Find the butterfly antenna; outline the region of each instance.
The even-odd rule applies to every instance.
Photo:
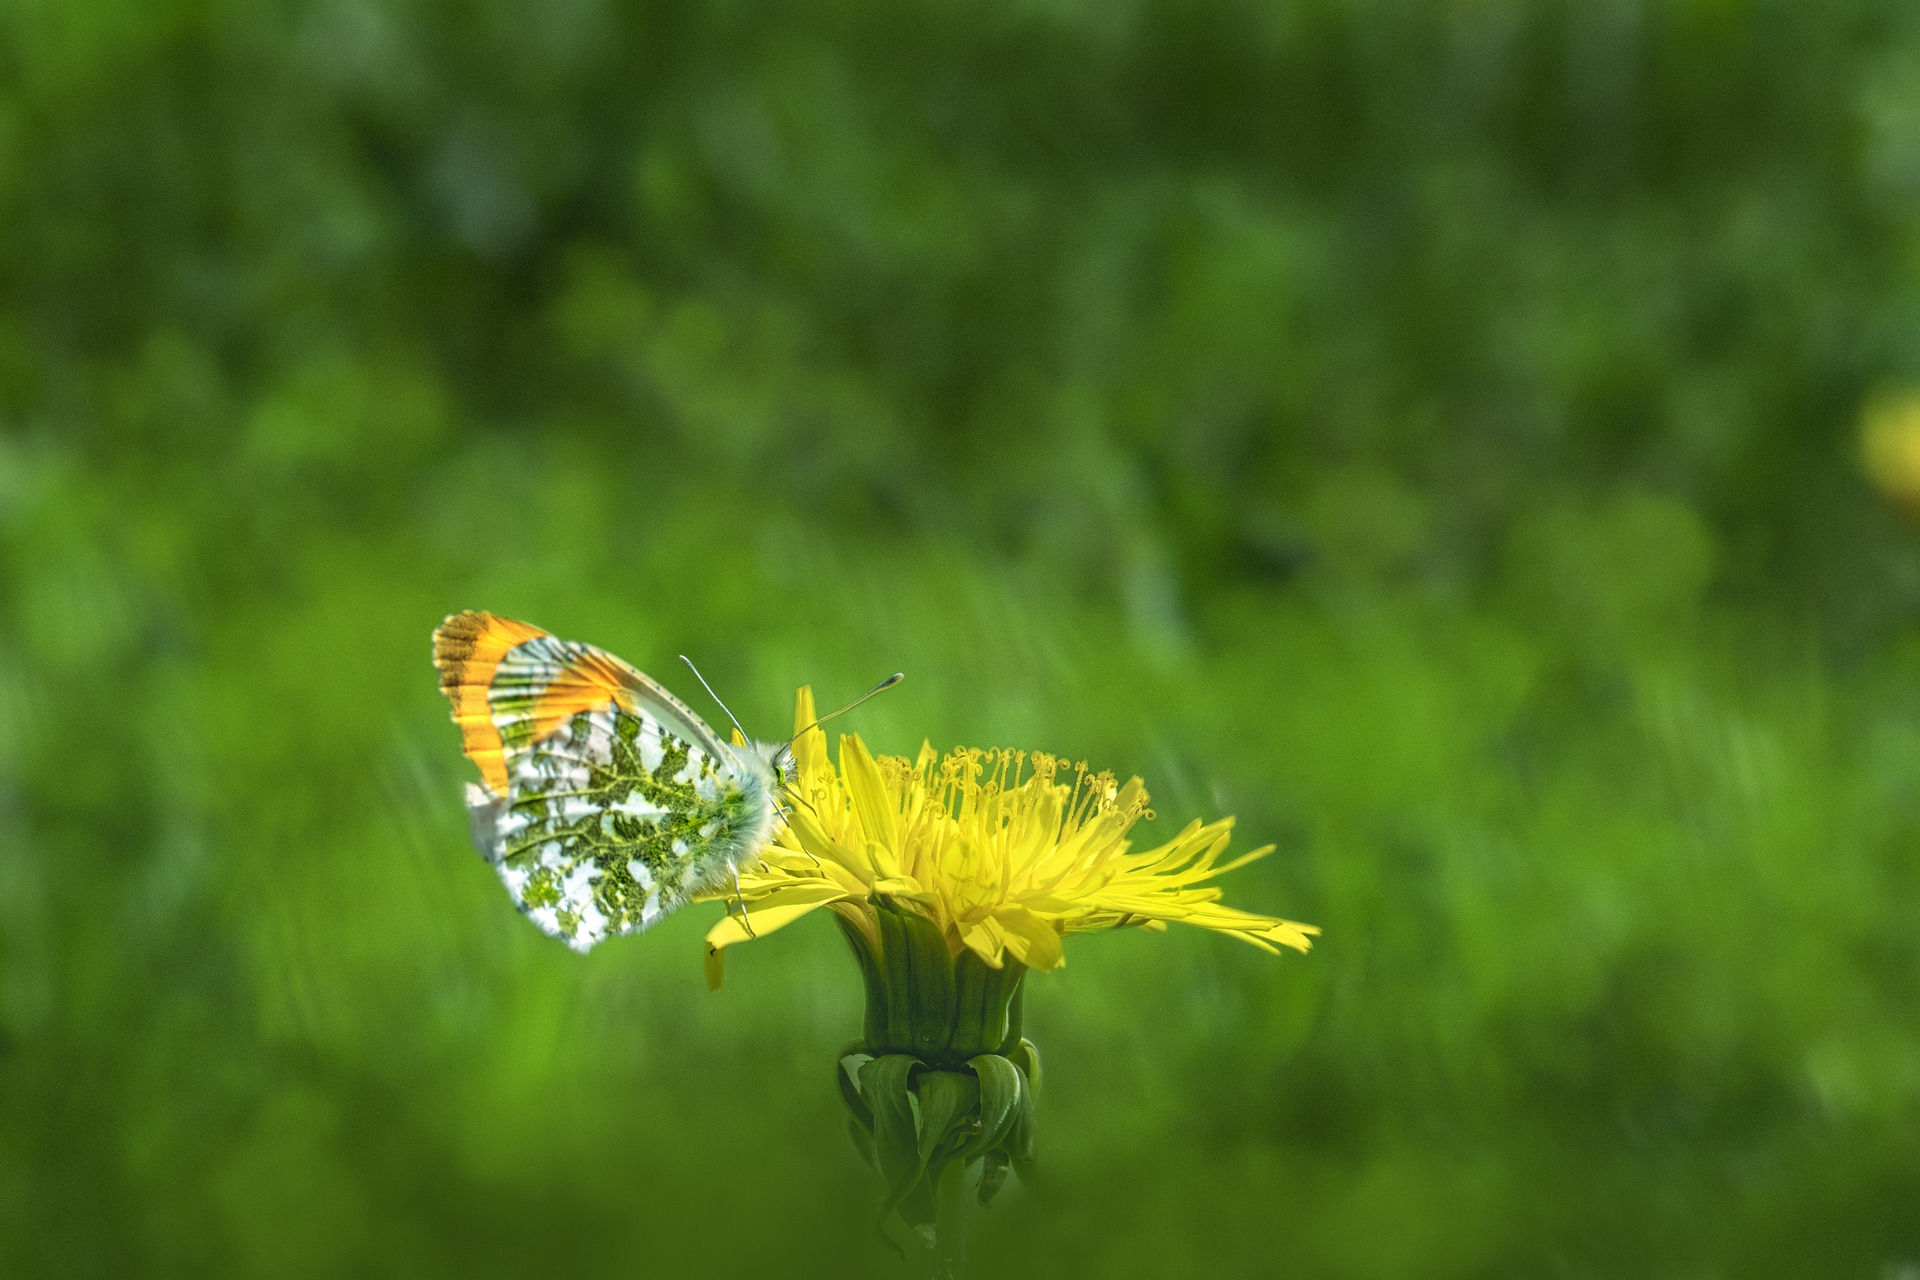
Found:
[[[795,734],[788,741],[786,745],[790,747],[801,736],[822,724],[854,709],[877,694],[894,686],[904,680],[904,673],[895,672],[859,697],[839,709],[819,718]]]
[[[749,737],[744,728],[726,705],[713,690],[690,658],[683,654],[679,657],[686,664],[709,695],[727,716],[744,740]]]
[[[757,939],[757,935],[751,925],[746,904],[741,891],[737,866],[732,868],[732,875],[735,901],[739,908],[742,926],[749,939]]]

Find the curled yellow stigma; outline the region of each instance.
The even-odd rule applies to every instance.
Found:
[[[739,878],[740,905],[707,934],[709,982],[720,984],[725,948],[772,932],[822,906],[879,946],[879,904],[916,911],[938,926],[953,957],[968,949],[994,969],[1011,959],[1030,969],[1053,969],[1064,963],[1063,938],[1069,933],[1135,926],[1157,930],[1174,921],[1222,932],[1269,951],[1308,950],[1319,928],[1224,906],[1217,878],[1272,851],[1270,844],[1223,862],[1234,820],[1193,821],[1167,842],[1135,853],[1127,836],[1138,821],[1152,816],[1145,787],[1041,752],[967,749],[941,754],[924,745],[916,759],[873,756],[857,735],[842,735],[837,766],[828,759],[825,733],[816,727],[800,735],[794,747],[797,770],[785,798],[790,817],[775,843]],[[817,718],[811,688],[800,689],[796,701],[796,731]]]

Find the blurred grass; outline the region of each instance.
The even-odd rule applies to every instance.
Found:
[[[1040,1181],[1000,1201],[977,1230],[981,1275],[1897,1275],[1920,1257],[1920,1058],[1911,1018],[1920,977],[1920,661],[1916,537],[1865,491],[1852,440],[1861,405],[1920,374],[1920,26],[1896,7],[1860,2],[1116,4],[740,6],[19,1],[0,9],[0,1269],[9,1274],[900,1274],[868,1232],[874,1189],[840,1130],[830,1062],[857,1027],[857,981],[831,930],[801,926],[738,952],[722,994],[702,991],[695,918],[576,958],[524,926],[465,842],[457,748],[425,656],[431,625],[463,606],[520,615],[663,672],[689,651],[752,727],[779,729],[802,681],[832,698],[902,668],[910,682],[858,713],[868,741],[1036,745],[1147,777],[1164,825],[1225,811],[1281,853],[1239,875],[1231,900],[1326,926],[1313,957],[1276,961],[1209,936],[1083,938],[1029,999],[1048,1067]]]

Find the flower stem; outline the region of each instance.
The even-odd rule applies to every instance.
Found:
[[[965,1254],[974,1201],[967,1179],[968,1162],[958,1157],[947,1161],[937,1178],[936,1191],[935,1256],[933,1276],[938,1280],[961,1280],[965,1272]]]

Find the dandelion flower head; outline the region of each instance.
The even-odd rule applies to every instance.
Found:
[[[1168,841],[1136,852],[1129,837],[1137,822],[1152,816],[1141,779],[1125,782],[1042,752],[965,748],[943,754],[924,744],[916,758],[874,757],[857,734],[842,735],[837,766],[828,759],[825,733],[817,727],[811,688],[802,688],[796,702],[795,774],[788,787],[788,822],[773,846],[739,876],[742,913],[731,913],[708,933],[710,981],[718,983],[724,948],[769,933],[823,906],[878,944],[877,901],[889,900],[937,922],[953,955],[969,949],[993,969],[1013,960],[1031,969],[1053,969],[1064,963],[1064,935],[1131,926],[1158,930],[1175,921],[1217,931],[1269,951],[1308,950],[1317,927],[1224,906],[1217,878],[1273,851],[1269,844],[1223,862],[1234,820],[1192,821]]]

